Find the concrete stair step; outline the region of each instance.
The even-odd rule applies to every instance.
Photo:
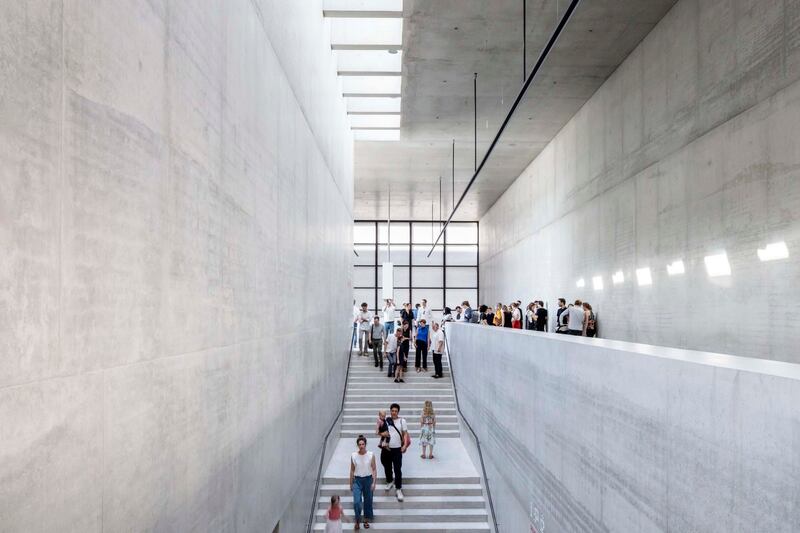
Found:
[[[355,421],[357,422],[346,421],[341,424],[342,429],[363,431],[366,430],[370,430],[375,425],[374,421]],[[437,421],[436,430],[437,434],[441,430],[458,429],[458,422],[443,422]],[[418,431],[422,428],[415,428],[413,423],[408,427],[412,431]]]
[[[466,483],[465,484],[459,483],[407,484],[404,479],[403,490],[404,496],[452,496],[461,495],[482,496],[482,488],[480,484]],[[346,494],[350,494],[349,484],[344,483],[340,484],[324,484],[320,486],[321,495],[330,497],[335,494],[342,496]]]
[[[373,411],[377,414],[377,410],[383,409],[388,410],[391,403],[394,403],[394,399],[388,400],[379,398],[371,400],[356,400],[352,401],[348,400],[345,401],[345,410],[350,409],[365,409]],[[424,405],[421,399],[418,403],[406,403],[405,406],[402,402],[398,402],[401,406],[401,415],[407,418],[413,412],[418,415]],[[447,408],[454,409],[454,401],[440,401],[435,402],[434,406],[437,413],[442,412]]]
[[[454,392],[446,389],[436,389],[412,388],[406,389],[402,388],[370,391],[356,390],[349,390],[346,395],[346,400],[356,400],[362,398],[370,398],[374,397],[381,398],[389,396],[396,397],[427,396],[425,399],[448,401],[454,401]]]
[[[373,495],[373,508],[378,509],[438,509],[442,508],[449,509],[485,509],[486,503],[483,496],[405,496],[404,502],[398,502],[394,493],[390,495],[383,496]],[[353,500],[352,496],[340,496],[340,500],[345,509],[352,509]],[[328,510],[330,502],[330,497],[320,497],[318,501],[318,509]],[[386,493],[379,484],[376,494]]]
[[[434,524],[452,522],[488,522],[488,515],[485,509],[419,509],[401,508],[395,509],[377,508],[373,506],[374,522],[413,523],[430,523]],[[316,514],[318,520],[324,520],[327,509],[317,509]]]
[[[403,533],[424,531],[428,533],[484,533],[490,531],[489,523],[477,522],[446,522],[438,524],[422,523],[380,522],[371,522],[370,524],[372,529],[388,533]],[[349,531],[354,530],[354,525],[348,522],[342,524],[342,531]],[[314,531],[325,531],[325,522],[320,522],[315,524]],[[362,527],[361,531],[365,531]]]
[[[353,415],[351,416],[368,414],[373,415],[377,418],[377,411],[373,411],[369,408],[355,407],[345,407],[344,412],[344,416]],[[407,419],[413,416],[419,417],[423,406],[416,406],[410,405],[403,408],[401,412],[402,416]],[[442,416],[456,416],[456,410],[453,408],[442,408],[437,405],[435,407],[437,417]],[[388,410],[388,405],[383,407]]]
[[[343,422],[364,422],[375,423],[377,420],[377,413],[354,414],[346,413],[343,416]],[[458,421],[457,415],[453,414],[451,415],[443,414],[437,409],[436,416],[437,424],[442,423],[454,423]],[[409,408],[409,413],[403,412],[404,417],[408,420],[412,418],[410,414],[411,410]],[[413,418],[418,418],[418,416]]]
[[[402,383],[394,383],[393,379],[385,376],[380,376],[369,380],[355,381],[351,379],[348,383],[348,388],[364,388],[387,387],[400,388],[404,386]],[[423,376],[425,377],[404,378],[405,385],[422,386],[428,388],[452,388],[452,383],[441,379],[435,379],[429,376]]]
[[[342,425],[357,425],[360,427],[376,425],[376,417],[367,415],[362,417],[355,418],[349,417],[343,418]],[[458,425],[458,420],[454,417],[445,417],[437,416],[437,423],[436,428],[441,428],[450,425]],[[419,426],[417,418],[405,417],[412,428]]]
[[[453,397],[454,395],[452,388],[427,388],[422,385],[413,385],[406,383],[405,385],[399,384],[399,387],[367,388],[348,388],[346,392],[347,396],[381,395],[414,394],[429,394],[439,396],[446,396]]]
[[[434,477],[404,476],[403,481],[403,485],[434,485],[453,484],[462,485],[467,484],[480,485],[480,478],[477,476],[448,476]],[[322,485],[344,485],[349,484],[349,477],[324,476],[322,481]],[[382,472],[379,472],[379,481],[375,493],[377,497],[382,492],[385,484],[383,481]]]
[[[345,438],[355,438],[362,434],[368,437],[372,437],[362,429],[359,430],[343,429],[340,432],[340,437]],[[456,438],[460,437],[460,432],[458,429],[450,430],[437,430],[436,435],[437,438]],[[417,440],[419,437],[419,430],[412,430],[410,432],[412,439]]]

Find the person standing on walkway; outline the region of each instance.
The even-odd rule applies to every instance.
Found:
[[[385,352],[388,365],[388,370],[387,377],[394,377],[395,375],[397,364],[398,338],[401,334],[400,330],[388,335],[384,342],[384,352]]]
[[[592,306],[587,302],[583,302],[583,307],[585,312],[586,318],[585,326],[583,335],[589,337],[595,337],[597,334],[596,319],[596,315],[594,314]]]
[[[415,367],[417,372],[423,371],[427,371],[427,364],[428,350],[430,345],[429,332],[429,327],[423,317],[419,322],[415,344]],[[422,363],[420,366],[420,360]]]
[[[392,299],[386,299],[385,304],[383,308],[383,324],[386,331],[387,336],[393,334],[395,329],[395,312],[396,310]]]
[[[562,317],[567,309],[566,304],[566,300],[563,298],[558,298],[558,308],[556,318],[556,322],[554,331],[557,333],[566,333],[566,326],[563,322]]]
[[[536,304],[535,315],[535,329],[538,331],[545,332],[547,331],[548,315],[548,310],[544,305],[543,301],[539,300]]]
[[[351,453],[351,459],[349,481],[351,492],[352,490],[355,518],[355,524],[354,529],[360,529],[360,524],[363,506],[364,518],[364,527],[369,529],[369,521],[374,519],[373,506],[373,494],[377,477],[376,465],[374,454],[366,449],[368,439],[360,434],[357,438],[358,451]]]
[[[576,300],[573,306],[568,309],[567,325],[568,329],[567,334],[575,336],[581,336],[583,333],[586,319],[586,315],[582,305],[582,300]]]
[[[521,321],[522,315],[520,307],[518,303],[514,302],[512,305],[512,328],[517,329],[522,329],[522,323]]]
[[[510,328],[512,327],[512,312],[508,305],[502,305],[503,323],[503,327]]]
[[[362,356],[368,357],[369,342],[372,319],[372,314],[368,309],[368,303],[363,302],[357,319],[359,326],[359,355]]]
[[[495,312],[493,321],[493,325],[498,327],[502,327],[504,322],[503,307],[502,303],[498,302]]]
[[[382,372],[383,368],[383,347],[386,334],[384,327],[380,322],[379,318],[376,314],[373,318],[373,323],[371,327],[371,345],[373,350],[374,366],[379,367]]]
[[[421,458],[426,459],[433,459],[433,449],[436,442],[435,430],[436,424],[436,419],[431,400],[425,400],[423,410],[420,420],[420,425],[421,429],[420,436],[420,443],[422,450]],[[430,451],[428,456],[426,458],[426,450],[429,446]]]
[[[438,379],[443,377],[442,359],[445,343],[444,333],[443,328],[440,328],[438,324],[434,323],[432,327],[432,333],[431,342],[433,361],[435,373],[432,377]]]
[[[402,502],[404,498],[402,491],[402,458],[407,449],[407,443],[409,440],[406,420],[399,417],[400,407],[398,403],[393,403],[390,407],[390,417],[386,419],[389,427],[389,435],[390,439],[388,447],[391,461],[390,465],[385,469],[385,473],[387,482],[386,490],[396,487],[396,496],[398,501]]]
[[[535,320],[536,302],[530,302],[526,308],[525,319],[525,328],[523,329],[530,330],[535,330]]]

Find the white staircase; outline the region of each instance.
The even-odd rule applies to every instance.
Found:
[[[444,378],[433,380],[433,363],[429,353],[428,372],[415,373],[413,351],[409,359],[409,370],[405,376],[405,383],[395,383],[386,376],[387,367],[382,371],[375,367],[372,357],[360,357],[354,351],[351,361],[339,442],[321,483],[314,531],[325,531],[325,514],[332,494],[339,495],[349,521],[343,523],[343,530],[352,530],[353,502],[349,487],[349,456],[356,448],[355,438],[361,433],[368,438],[368,449],[376,453],[378,477],[373,503],[375,517],[370,529],[386,532],[433,532],[488,533],[491,529],[479,475],[461,442],[452,381],[446,356],[443,362]],[[394,489],[386,492],[383,468],[379,461],[375,431],[377,412],[382,409],[388,412],[391,402],[401,405],[400,417],[406,418],[412,438],[412,445],[403,458],[403,502],[397,501]],[[432,400],[437,418],[437,440],[433,460],[420,459],[419,418],[425,400]]]

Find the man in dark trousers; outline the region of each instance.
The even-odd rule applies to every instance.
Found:
[[[408,430],[406,420],[399,417],[400,405],[394,402],[390,408],[391,416],[386,418],[389,440],[387,461],[382,461],[384,468],[387,483],[386,490],[390,490],[392,487],[396,487],[396,499],[401,502],[405,499],[402,492],[402,458],[407,449],[406,444],[408,440]]]

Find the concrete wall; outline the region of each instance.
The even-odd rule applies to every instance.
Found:
[[[542,299],[554,306],[558,297],[588,299],[598,312],[602,337],[799,362],[800,331],[793,317],[794,302],[800,299],[800,216],[800,82],[800,1],[728,0],[681,0],[664,18],[480,221],[481,293],[485,302]],[[709,279],[703,257],[726,250],[732,269],[732,276]],[[761,264],[755,250],[780,239],[789,245],[790,259]],[[654,285],[638,288],[635,279],[636,268],[651,267]],[[669,278],[666,264],[682,258],[687,274]],[[612,287],[611,274],[622,269],[626,282]],[[593,276],[603,276],[603,291],[592,290]],[[575,288],[579,278],[585,279],[586,289]]]
[[[751,530],[790,533],[800,524],[800,465],[797,454],[800,444],[800,413],[795,407],[800,391],[800,365],[598,339],[589,339],[455,323],[446,330],[460,407],[480,438],[499,522],[503,532],[537,531],[638,532],[677,531],[721,532]]]
[[[316,446],[336,411],[342,389],[350,331],[352,219],[352,144],[321,12],[322,2],[112,0],[107,2],[38,0],[0,4],[0,275],[0,531],[271,531],[318,458]],[[281,531],[298,531],[304,518],[284,523]]]

